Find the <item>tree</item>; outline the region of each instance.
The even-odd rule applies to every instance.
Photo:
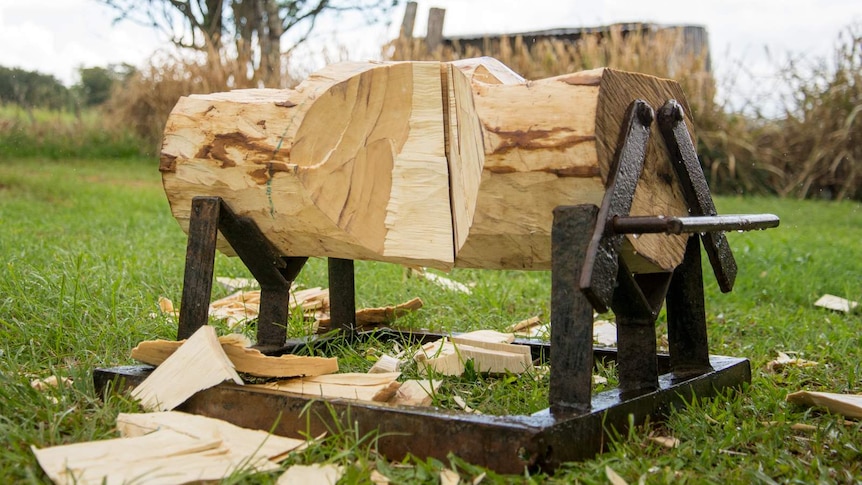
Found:
[[[374,20],[397,4],[399,0],[105,0],[96,0],[113,8],[117,13],[117,21],[128,19],[162,30],[176,46],[205,53],[210,65],[224,67],[228,57],[234,58],[243,72],[249,73],[241,84],[255,86],[280,87],[282,74],[282,57],[281,40],[287,33],[296,33],[296,40],[291,48],[305,41],[314,29],[318,19],[325,15],[336,15],[346,12],[364,12],[367,20]]]
[[[115,84],[123,81],[129,77],[134,71],[134,67],[125,63],[123,64],[112,64],[107,67],[82,67],[78,68],[78,74],[80,79],[74,89],[85,106],[95,106],[100,105],[107,101]]]
[[[71,105],[71,97],[67,88],[58,80],[54,76],[17,68],[0,67],[0,103],[9,103],[16,104],[28,110],[38,107],[53,110],[68,109]]]

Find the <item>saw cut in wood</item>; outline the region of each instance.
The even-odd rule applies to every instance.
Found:
[[[250,218],[282,256],[318,256],[382,261],[447,270],[456,267],[538,270],[550,269],[550,235],[553,209],[560,205],[601,204],[628,105],[638,97],[657,107],[674,98],[687,108],[681,88],[673,81],[605,68],[527,82],[492,57],[451,62],[338,63],[321,70],[292,90],[256,89],[183,97],[175,107],[166,125],[160,168],[173,215],[187,231],[193,196],[219,196],[240,217]],[[660,136],[650,138],[643,173],[636,190],[631,215],[686,215],[685,204]],[[623,255],[633,272],[670,271],[681,262],[686,236],[643,235],[628,235]],[[232,249],[223,241],[220,248],[230,255]]]

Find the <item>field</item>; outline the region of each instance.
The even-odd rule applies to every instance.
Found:
[[[175,324],[156,314],[160,295],[179,303],[186,239],[169,212],[154,160],[130,158],[119,160],[0,159],[0,255],[4,269],[0,284],[0,475],[2,482],[46,482],[29,448],[112,437],[115,414],[136,409],[136,404],[120,396],[103,403],[94,393],[90,372],[94,367],[131,363],[127,352],[140,340],[175,337]],[[499,476],[489,472],[483,482],[606,483],[608,466],[630,483],[688,483],[819,482],[858,483],[862,478],[862,424],[783,402],[785,394],[801,389],[862,394],[861,313],[846,315],[815,308],[812,302],[825,293],[862,301],[862,207],[859,203],[722,197],[716,200],[720,213],[776,213],[783,219],[779,229],[728,236],[741,271],[733,294],[721,294],[707,273],[707,316],[713,353],[751,358],[754,382],[741,393],[676,410],[665,423],[655,423],[620,437],[607,452],[593,460],[564,466],[553,478],[543,475]],[[476,284],[472,297],[454,294],[421,280],[406,277],[403,268],[387,264],[357,263],[358,305],[363,306],[394,304],[421,295],[427,306],[401,325],[447,330],[500,328],[537,314],[548,319],[549,274],[455,270],[448,277]],[[483,472],[453,457],[450,463],[410,460],[410,467],[395,467],[373,453],[373,437],[358,437],[343,429],[287,463],[330,460],[353,466],[344,481],[367,484],[372,466],[401,483],[437,483],[440,466],[456,467],[466,481]],[[476,376],[470,381],[448,383],[450,391],[463,394],[470,406],[488,413],[518,413],[541,408],[547,392],[538,384]],[[764,367],[781,351],[819,364],[770,374]],[[30,380],[51,375],[72,377],[74,385],[45,393],[32,390]],[[301,285],[326,286],[324,262],[317,260],[299,276]],[[374,351],[342,348],[346,367],[367,368]],[[222,276],[248,276],[239,261],[218,255],[215,274]],[[649,440],[650,435],[677,437],[680,446],[669,450]],[[236,482],[269,482],[275,477],[237,475]],[[805,430],[790,428],[799,423],[813,426]],[[290,325],[294,334],[302,332],[302,325]],[[513,388],[526,397],[511,399]],[[613,369],[603,369],[613,379]]]

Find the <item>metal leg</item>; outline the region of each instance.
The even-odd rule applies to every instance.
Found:
[[[617,336],[617,367],[619,379],[619,387],[622,399],[631,395],[652,391],[658,388],[658,367],[656,355],[656,341],[655,320],[648,318],[627,316],[616,314]]]
[[[238,217],[222,200],[219,221],[219,230],[261,286],[261,300],[257,323],[257,340],[256,347],[262,350],[274,350],[284,345],[286,341],[289,306],[289,293],[292,282],[308,258],[282,258],[273,246],[268,241],[253,221],[244,217]]]
[[[192,202],[189,226],[185,269],[177,338],[179,340],[186,339],[208,322],[209,299],[211,295],[221,198],[215,197],[195,197]]]
[[[592,338],[593,306],[580,289],[579,280],[589,241],[595,227],[599,208],[592,205],[564,206],[555,208],[552,230],[551,343],[551,357],[549,398],[551,412],[559,413],[589,411],[591,404],[592,371],[594,366]]]
[[[693,234],[688,241],[683,262],[675,271],[666,297],[670,362],[673,373],[677,376],[688,376],[707,372],[713,369],[710,365],[706,324],[700,242],[699,236]]]
[[[328,258],[328,274],[330,290],[330,306],[331,328],[340,330],[342,335],[348,338],[353,338],[356,332],[355,315],[356,310],[355,297],[354,261],[349,259]]]

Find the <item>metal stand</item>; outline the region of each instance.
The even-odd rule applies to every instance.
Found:
[[[444,459],[450,451],[469,461],[505,473],[521,473],[525,467],[550,471],[564,462],[588,458],[602,451],[612,430],[623,433],[628,426],[663,416],[670,408],[695,398],[709,397],[751,381],[747,359],[708,355],[700,247],[702,241],[723,292],[731,290],[737,269],[722,231],[774,227],[779,223],[775,215],[717,216],[678,103],[671,100],[659,112],[659,124],[693,217],[629,217],[634,191],[641,173],[654,114],[647,102],[635,101],[629,109],[602,205],[559,206],[555,209],[552,233],[551,343],[519,342],[531,346],[534,358],[550,361],[549,408],[528,416],[485,416],[424,408],[388,407],[336,399],[324,401],[226,384],[198,393],[180,408],[186,411],[224,419],[239,425],[294,436],[324,432],[338,420],[345,426],[357,426],[360,434],[379,431],[378,450],[395,461],[408,455]],[[279,257],[252,222],[236,217],[219,197],[202,197],[193,201],[178,338],[187,337],[207,321],[217,230],[221,232],[263,287],[258,325],[258,346],[271,353],[289,353],[300,349],[306,343],[285,341],[288,289],[307,258]],[[671,273],[633,274],[619,255],[624,233],[690,233],[682,263]],[[329,258],[332,326],[351,339],[367,335],[355,329],[355,287],[353,261]],[[593,310],[614,310],[618,329],[618,350],[592,348]],[[103,391],[121,377],[127,386],[137,385],[150,371],[139,367],[95,370],[96,388]],[[591,378],[596,360],[616,360],[620,387],[593,395]],[[655,324],[659,310],[666,300],[670,355],[657,354]],[[440,337],[432,333],[377,330],[374,337],[417,343]]]

